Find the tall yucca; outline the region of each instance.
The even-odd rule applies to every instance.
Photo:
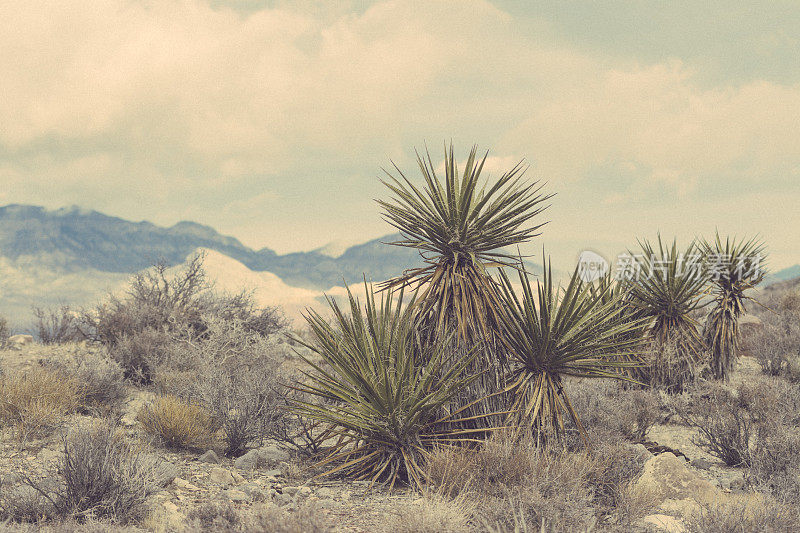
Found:
[[[481,371],[481,376],[455,404],[462,405],[505,388],[505,358],[496,337],[500,318],[504,310],[499,298],[499,287],[487,270],[492,267],[517,264],[518,260],[503,249],[527,241],[536,236],[543,223],[532,222],[547,206],[546,201],[552,196],[541,193],[542,185],[524,180],[525,166],[520,162],[493,182],[483,179],[482,174],[488,153],[479,159],[476,146],[472,148],[462,170],[457,165],[452,145],[445,148],[444,175],[440,177],[428,151],[424,157],[416,153],[423,184],[417,186],[395,165],[396,176],[388,172],[384,183],[394,195],[390,200],[378,200],[385,219],[400,231],[402,239],[390,244],[418,249],[426,266],[408,270],[382,287],[392,289],[409,286],[419,290],[416,312],[423,338],[431,339],[451,331],[456,332],[455,341],[465,350],[480,344],[480,351],[472,369]],[[493,397],[469,409],[471,414],[503,411],[506,407],[503,395]]]
[[[522,161],[491,184],[480,178],[489,152],[479,160],[476,147],[472,147],[462,172],[458,167],[452,146],[445,148],[444,175],[440,180],[429,153],[416,156],[423,180],[422,187],[415,186],[396,165],[397,178],[387,171],[388,179],[382,181],[395,195],[388,201],[378,200],[386,220],[401,232],[402,240],[390,244],[419,250],[427,266],[409,270],[386,283],[388,287],[416,286],[422,289],[419,302],[420,313],[428,319],[427,324],[436,328],[453,327],[464,341],[483,340],[490,334],[501,310],[497,296],[497,285],[486,270],[490,267],[516,264],[518,260],[502,248],[525,242],[538,235],[543,223],[528,224],[548,206],[544,203],[553,195],[542,195],[540,182],[528,182],[523,180],[525,168]]]
[[[298,341],[319,355],[326,364],[318,365],[304,358],[312,370],[304,373],[307,379],[296,388],[321,402],[296,402],[295,412],[329,427],[329,433],[338,436],[338,440],[320,466],[332,465],[326,474],[342,471],[362,480],[387,481],[392,487],[398,480],[418,487],[425,479],[423,467],[430,447],[470,439],[476,432],[455,428],[457,413],[447,413],[443,408],[460,390],[474,379],[465,371],[474,355],[454,360],[453,352],[439,342],[422,344],[417,338],[414,319],[409,306],[403,306],[402,290],[395,302],[393,293],[383,293],[378,303],[371,288],[365,284],[366,302],[363,309],[348,289],[349,313],[345,313],[332,298],[328,300],[333,313],[331,324],[315,311],[309,311],[306,317],[315,342]]]
[[[503,300],[509,311],[503,317],[502,338],[507,347],[511,362],[513,380],[510,385],[514,398],[509,421],[513,425],[532,428],[540,436],[550,433],[561,436],[565,429],[565,417],[569,417],[585,437],[585,433],[564,389],[563,376],[591,378],[622,378],[620,369],[638,364],[634,358],[641,341],[644,321],[629,318],[621,304],[622,293],[615,293],[610,285],[599,287],[581,282],[577,268],[565,289],[554,287],[550,264],[546,260],[543,278],[533,291],[527,272],[520,271],[521,297],[516,292],[505,272],[501,273]]]
[[[676,358],[678,362],[670,361],[670,367],[679,369],[674,376],[666,378],[672,383],[652,383],[676,391],[682,389],[685,383],[693,379],[703,351],[703,342],[698,329],[699,325],[691,314],[702,306],[702,299],[705,293],[706,278],[702,270],[702,251],[694,241],[684,250],[680,252],[674,239],[670,247],[664,244],[659,234],[657,248],[645,240],[639,242],[643,253],[639,254],[638,270],[627,285],[629,293],[627,300],[636,317],[650,320],[649,333],[652,339],[654,353]],[[655,361],[648,371],[652,374],[658,371],[659,361]]]
[[[745,303],[748,298],[744,292],[754,287],[764,279],[763,262],[765,258],[765,245],[756,238],[738,241],[729,237],[723,242],[717,232],[713,243],[704,241],[702,246],[705,253],[705,261],[712,286],[713,307],[706,319],[705,330],[706,343],[711,351],[711,368],[715,378],[728,380],[738,354],[739,318],[745,311]]]

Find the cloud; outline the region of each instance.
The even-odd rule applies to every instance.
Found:
[[[287,3],[176,1],[118,0],[73,2],[12,0],[0,4],[0,95],[0,178],[7,187],[0,199],[56,206],[76,203],[134,219],[149,219],[166,225],[189,217],[237,235],[248,244],[285,250],[316,247],[330,240],[374,237],[387,231],[370,199],[382,193],[375,177],[391,157],[403,169],[414,173],[413,148],[427,141],[435,158],[449,139],[464,153],[473,142],[492,150],[488,164],[498,175],[524,157],[532,166],[527,176],[549,180],[551,190],[559,191],[552,214],[558,237],[577,239],[585,228],[583,219],[619,221],[607,212],[611,204],[643,211],[661,202],[685,219],[696,216],[706,226],[709,218],[686,207],[714,197],[742,206],[748,194],[795,190],[800,158],[800,85],[759,79],[711,84],[702,77],[702,65],[675,58],[638,58],[575,44],[540,20],[530,24],[483,0],[383,1],[358,10],[326,7],[321,2]],[[616,241],[622,231],[611,222],[596,227],[596,239]],[[763,36],[770,50],[795,44]],[[796,225],[798,215],[785,211],[783,218]],[[736,220],[720,212],[720,225]]]

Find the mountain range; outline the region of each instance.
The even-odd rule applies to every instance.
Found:
[[[322,299],[323,292],[342,294],[344,284],[359,284],[365,275],[368,280],[382,281],[423,263],[418,253],[411,249],[384,244],[397,240],[400,235],[394,234],[352,246],[342,243],[333,243],[312,251],[281,254],[267,248],[256,250],[249,248],[233,237],[222,235],[211,227],[188,221],[180,222],[170,227],[163,227],[147,222],[134,222],[75,207],[52,210],[37,206],[13,204],[0,208],[0,315],[12,316],[12,322],[23,323],[29,320],[32,305],[47,306],[62,303],[85,306],[110,291],[119,290],[133,274],[161,260],[170,265],[179,265],[200,248],[211,254],[208,266],[217,270],[210,276],[229,289],[238,280],[260,289],[259,301],[266,305],[280,304],[290,308],[295,319],[304,307]],[[767,284],[800,276],[800,264],[768,275]],[[540,274],[541,266],[528,263],[529,271]],[[557,278],[565,275],[554,271]]]
[[[326,289],[332,286],[360,282],[364,275],[375,280],[384,280],[421,263],[418,253],[410,249],[382,244],[396,239],[398,235],[390,235],[341,250],[327,247],[318,250],[280,255],[269,249],[253,250],[232,237],[221,235],[213,228],[185,220],[170,227],[161,227],[148,222],[133,222],[92,211],[73,207],[51,211],[38,206],[22,205],[0,206],[0,255],[16,262],[22,261],[67,272],[89,269],[110,273],[134,273],[162,260],[171,265],[182,262],[190,253],[199,248],[214,250],[240,262],[253,271],[268,271],[278,276],[287,284],[314,289]]]

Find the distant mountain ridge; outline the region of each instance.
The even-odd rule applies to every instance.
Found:
[[[14,260],[27,259],[38,265],[70,272],[87,269],[113,273],[134,273],[163,258],[168,264],[179,264],[196,248],[205,248],[217,251],[239,261],[253,271],[270,271],[291,285],[320,289],[347,283],[358,283],[366,273],[368,279],[383,280],[398,274],[407,268],[421,265],[421,259],[415,250],[382,244],[397,237],[392,235],[347,248],[340,255],[333,257],[323,249],[280,255],[267,248],[256,251],[244,245],[235,238],[219,234],[215,229],[193,222],[184,221],[167,228],[147,222],[132,222],[95,211],[76,208],[48,210],[38,206],[12,204],[0,208],[0,256]]]

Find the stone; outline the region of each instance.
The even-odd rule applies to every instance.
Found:
[[[271,466],[279,464],[281,462],[289,461],[291,457],[287,451],[274,445],[270,445],[259,448],[259,454],[267,464],[267,466]]]
[[[208,450],[198,458],[198,461],[207,463],[218,464],[220,463],[220,460],[216,453],[212,450]]]
[[[161,482],[161,486],[164,487],[168,486],[170,484],[178,477],[179,473],[177,466],[172,463],[167,461],[163,461],[159,467],[159,478]]]
[[[202,489],[185,480],[179,477],[177,477],[173,480],[172,484],[176,487],[180,489],[191,491],[198,491]]]
[[[645,461],[652,457],[652,455],[648,449],[644,445],[640,443],[629,445],[629,447],[632,451],[638,460],[639,459]]]
[[[647,494],[660,503],[659,508],[662,511],[687,517],[696,512],[704,505],[714,503],[724,498],[725,494],[709,482],[687,467],[684,460],[671,453],[663,453],[649,459],[644,466],[642,475],[634,485],[634,490],[643,494]]]
[[[7,342],[9,345],[18,346],[22,346],[34,343],[34,339],[32,335],[26,334],[16,334],[8,337]]]
[[[234,465],[236,469],[247,471],[251,471],[259,468],[260,457],[258,451],[259,450],[251,450],[239,457],[234,461]]]
[[[282,489],[283,493],[290,494],[288,495],[293,496],[298,493],[299,489],[298,487],[293,487],[289,486],[291,487],[285,487]]]
[[[264,472],[264,475],[269,478],[269,477],[276,478],[282,476],[282,474],[281,470],[275,469],[271,469]]]
[[[689,463],[695,468],[706,470],[710,470],[712,466],[711,462],[705,459],[701,458],[696,458]]]
[[[231,472],[223,468],[219,467],[215,467],[210,471],[209,478],[212,482],[223,485],[232,485],[235,481],[233,476]]]
[[[244,482],[245,478],[240,474],[239,473],[234,471],[235,472],[231,472],[232,475],[234,479],[234,482],[238,484]]]
[[[686,529],[681,520],[673,516],[662,514],[652,514],[644,517],[641,521],[644,524],[653,526],[658,530],[664,531],[670,533],[683,533]]]
[[[230,489],[223,491],[223,495],[228,499],[233,502],[245,502],[249,500],[248,495],[244,492],[240,490],[236,489]]]
[[[263,488],[256,483],[246,483],[236,487],[238,489],[245,493],[251,500],[256,501],[264,501],[268,498],[268,494],[264,490]]]
[[[273,502],[279,506],[286,506],[292,504],[293,500],[292,496],[285,492],[281,493],[276,492],[273,497]]]

